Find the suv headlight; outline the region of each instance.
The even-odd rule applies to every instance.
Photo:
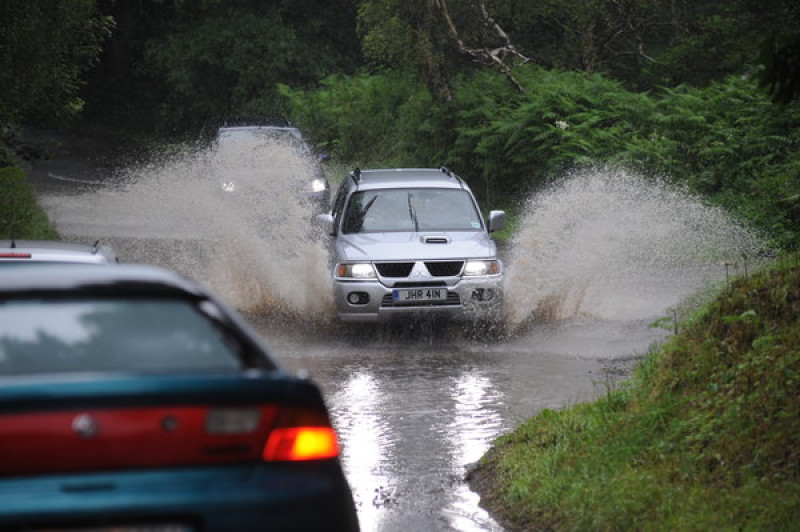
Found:
[[[337,278],[348,279],[372,279],[376,278],[375,269],[371,263],[351,263],[349,264],[338,264],[335,271]]]
[[[478,276],[487,276],[500,275],[502,271],[502,263],[498,260],[470,260],[466,262],[463,275],[467,277]]]

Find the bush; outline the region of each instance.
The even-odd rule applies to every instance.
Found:
[[[330,76],[321,82],[321,88],[313,91],[297,91],[284,85],[279,88],[289,107],[294,121],[310,134],[319,149],[328,152],[338,159],[351,162],[355,166],[425,165],[425,158],[434,157],[429,145],[420,138],[421,132],[428,141],[435,141],[439,131],[429,123],[429,111],[435,106],[426,88],[413,76],[393,73],[389,74],[353,77],[341,75]]]
[[[33,190],[27,182],[24,172],[18,167],[9,167],[0,168],[0,238],[9,239],[58,239],[59,235],[43,211],[38,204]]]

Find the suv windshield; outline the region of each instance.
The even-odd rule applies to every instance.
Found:
[[[241,367],[235,342],[214,324],[212,320],[189,302],[181,300],[128,300],[105,299],[101,300],[23,300],[0,303],[0,375],[97,371],[131,371],[234,370]]]
[[[440,231],[476,231],[482,228],[480,215],[469,193],[463,189],[404,188],[402,189],[380,189],[354,192],[351,197],[345,213],[342,228],[343,234],[386,232]]]

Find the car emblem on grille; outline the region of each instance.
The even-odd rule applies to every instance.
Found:
[[[416,262],[412,270],[409,275],[410,278],[426,278],[430,276],[430,275],[422,262]]]
[[[84,413],[74,418],[72,422],[72,430],[79,436],[86,439],[94,437],[99,432],[99,424],[91,415]]]

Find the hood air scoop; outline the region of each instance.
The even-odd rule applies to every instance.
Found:
[[[422,236],[422,242],[428,244],[446,244],[450,242],[449,238],[445,236]]]

